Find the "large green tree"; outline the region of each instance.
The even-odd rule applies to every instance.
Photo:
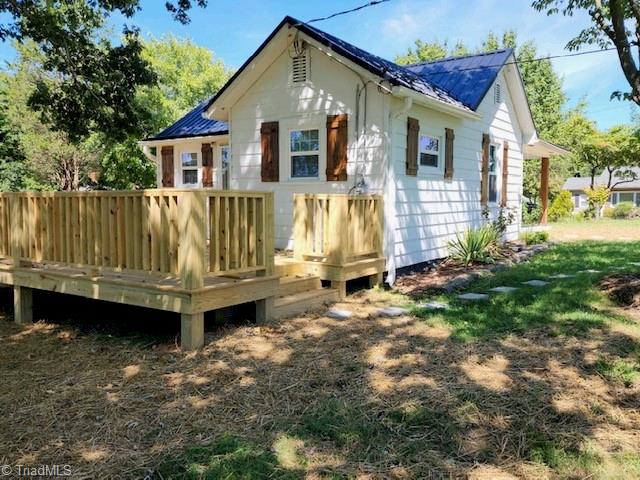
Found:
[[[0,0],[0,40],[14,39],[23,42],[29,40],[37,45],[42,54],[42,80],[37,82],[28,99],[28,106],[39,112],[43,122],[62,132],[72,141],[79,142],[97,131],[118,140],[140,133],[140,128],[151,114],[136,101],[138,87],[155,85],[156,78],[152,69],[142,56],[142,46],[137,28],[127,23],[140,8],[141,0]],[[204,8],[208,0],[175,0],[165,2],[165,6],[179,22],[186,23],[189,19],[187,13],[194,2]],[[122,35],[118,41],[105,30],[108,21],[113,21],[116,13],[125,17],[126,21],[122,28]]]
[[[638,55],[640,51],[640,2],[636,0],[534,0],[532,4],[534,8],[552,15],[560,13],[566,16],[572,16],[579,11],[586,11],[591,19],[591,24],[580,31],[576,37],[569,41],[566,47],[570,50],[578,50],[583,44],[595,44],[602,48],[615,47],[622,70],[629,85],[631,91],[623,92],[613,92],[612,97],[630,99],[640,106],[640,73],[638,61]]]

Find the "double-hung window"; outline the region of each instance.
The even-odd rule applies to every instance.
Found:
[[[291,130],[289,142],[290,144],[290,169],[292,179],[319,179],[319,162],[320,154],[319,129],[309,129],[303,130]]]
[[[632,192],[619,192],[618,195],[618,202],[622,203],[623,202],[634,202],[634,193]]]
[[[420,135],[419,142],[419,163],[421,167],[439,168],[440,164],[440,147],[441,143],[439,137],[424,135]]]
[[[181,155],[182,183],[184,185],[189,186],[198,184],[198,156],[196,152],[183,152]]]
[[[497,156],[498,148],[497,146],[493,144],[489,146],[489,202],[493,203],[497,202],[498,198],[498,160]]]

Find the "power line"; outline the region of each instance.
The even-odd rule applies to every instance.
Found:
[[[373,0],[367,3],[348,10],[337,12],[324,17],[321,17],[309,20],[305,23],[312,23],[327,20],[339,16],[351,13],[370,7],[380,4],[385,3],[391,0]]]

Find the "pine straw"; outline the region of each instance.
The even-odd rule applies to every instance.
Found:
[[[520,336],[465,344],[450,341],[448,329],[409,317],[390,319],[369,318],[374,306],[390,299],[379,293],[365,293],[337,307],[356,310],[359,316],[342,322],[316,315],[280,321],[263,327],[251,326],[220,330],[208,336],[209,345],[199,353],[183,354],[172,345],[140,346],[128,337],[78,332],[68,327],[39,323],[24,328],[0,319],[0,365],[3,388],[0,394],[0,464],[71,464],[78,478],[138,478],[157,475],[157,467],[190,446],[208,445],[226,432],[270,450],[284,438],[291,438],[304,461],[299,467],[306,478],[320,478],[329,472],[366,478],[422,478],[439,473],[484,478],[512,475],[537,479],[552,473],[544,464],[531,462],[536,450],[550,443],[570,452],[591,445],[603,459],[624,452],[640,454],[640,391],[638,385],[628,388],[605,381],[592,367],[599,355],[616,355],[621,346],[638,345],[635,333],[619,328],[592,331],[588,340],[550,336],[543,330]]]

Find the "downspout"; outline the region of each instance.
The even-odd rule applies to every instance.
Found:
[[[412,97],[404,97],[403,105],[399,109],[392,111],[390,107],[387,117],[387,128],[385,128],[385,153],[386,175],[384,182],[384,193],[385,231],[384,252],[387,263],[387,276],[385,280],[389,285],[394,285],[396,278],[396,261],[395,252],[397,228],[398,228],[396,203],[396,181],[392,142],[393,136],[394,121],[407,115],[411,109],[413,104]]]

